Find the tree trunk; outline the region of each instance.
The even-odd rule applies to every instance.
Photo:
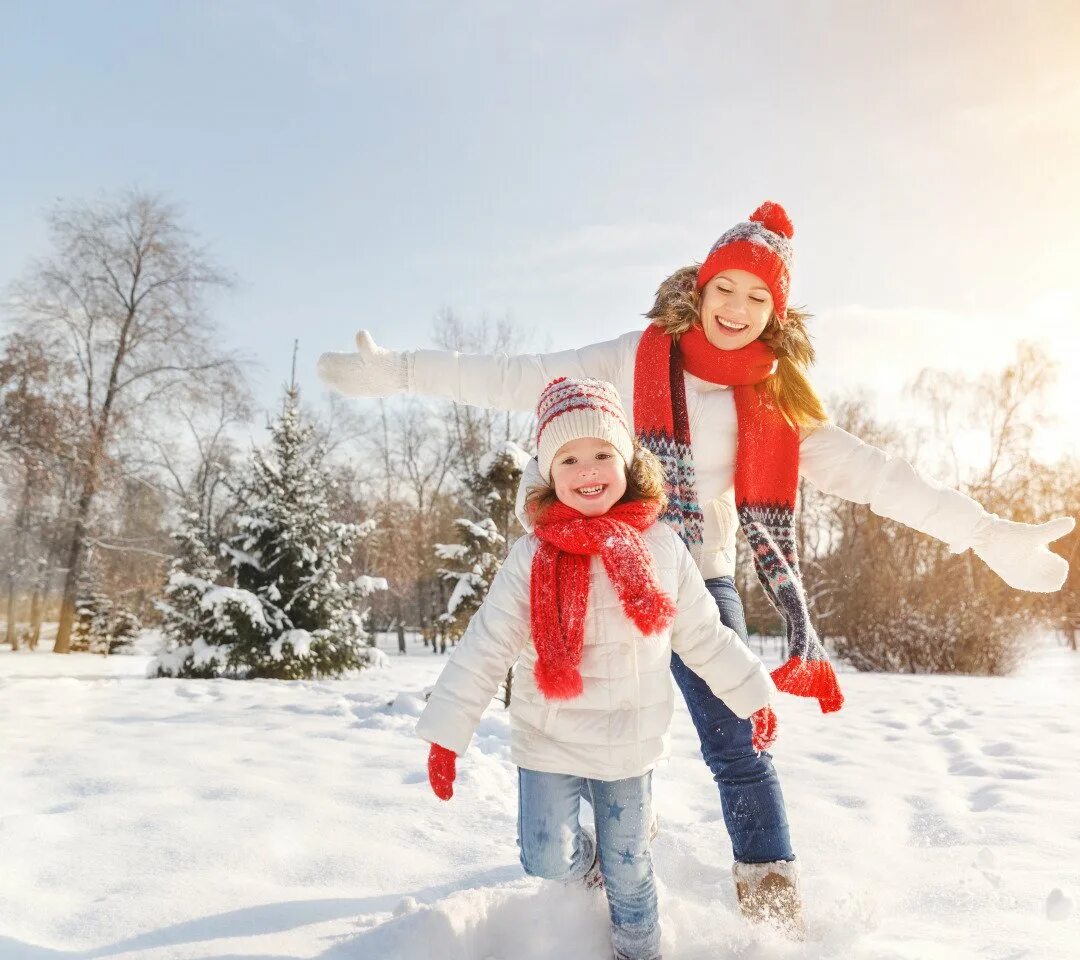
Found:
[[[403,655],[407,652],[406,648],[405,631],[403,623],[399,620],[397,627],[397,633],[399,653]]]
[[[85,543],[86,532],[92,503],[97,490],[101,460],[108,428],[117,365],[114,361],[112,380],[103,407],[101,417],[94,429],[83,489],[79,499],[69,551],[62,599],[60,620],[53,653],[68,653],[70,649],[71,633],[73,624],[78,580],[80,575]]]
[[[506,676],[505,685],[504,708],[509,708],[511,701],[511,695],[513,676],[513,671],[511,667]]]
[[[7,609],[6,640],[14,651],[18,648],[19,636],[17,627],[16,608],[17,573],[23,565],[24,560],[26,535],[29,522],[31,495],[31,471],[29,465],[25,469],[19,507],[15,519],[16,530],[13,539],[12,550],[8,572],[8,600]]]
[[[34,651],[39,643],[43,604],[43,593],[42,586],[39,581],[34,587],[31,601],[30,624],[27,636],[27,647]]]
[[[5,639],[13,651],[18,649],[18,633],[16,628],[15,607],[15,583],[14,570],[9,572],[8,581],[8,589],[6,635]]]
[[[68,553],[61,605],[60,619],[53,653],[69,653],[76,601],[77,586],[83,557],[86,525],[93,496],[93,485],[88,481],[79,502]]]

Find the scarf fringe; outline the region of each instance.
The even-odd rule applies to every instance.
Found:
[[[797,696],[808,697],[817,699],[822,713],[828,713],[840,710],[844,702],[834,670],[830,662],[825,660],[805,660],[799,657],[792,657],[783,664],[771,672],[771,677],[778,690]]]
[[[654,636],[669,628],[674,622],[677,612],[677,606],[672,599],[665,594],[656,595],[648,594],[633,598],[624,604],[624,612],[644,636]]]
[[[577,666],[566,663],[551,663],[539,656],[534,665],[533,674],[538,690],[548,700],[567,700],[575,698],[583,693],[583,681]]]

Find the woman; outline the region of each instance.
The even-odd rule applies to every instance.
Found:
[[[1061,517],[1040,526],[1017,523],[988,514],[977,502],[918,473],[914,468],[831,424],[805,373],[813,357],[803,314],[788,306],[793,228],[782,206],[765,202],[749,219],[724,232],[701,265],[677,271],[660,286],[647,329],[577,350],[526,356],[470,356],[426,349],[400,354],[377,347],[366,330],[356,334],[357,353],[322,355],[318,373],[331,388],[354,396],[382,396],[402,392],[439,396],[477,406],[529,411],[539,390],[555,376],[590,377],[611,381],[633,404],[633,428],[640,441],[662,460],[669,486],[669,507],[663,518],[679,532],[701,570],[725,623],[745,638],[745,619],[734,584],[736,528],[741,528],[751,544],[759,579],[786,620],[791,659],[773,674],[778,689],[816,697],[824,711],[838,710],[843,698],[811,622],[800,580],[793,528],[795,493],[800,475],[817,487],[946,542],[955,553],[970,548],[1012,587],[1053,592],[1064,583],[1068,565],[1045,546],[1072,530],[1073,520]],[[799,927],[801,906],[783,796],[770,756],[753,749],[751,724],[733,715],[676,656],[671,668],[695,723],[704,757],[717,782],[735,859],[733,870],[740,907],[750,920],[780,915],[789,927]],[[526,474],[522,486],[536,485],[536,471]]]

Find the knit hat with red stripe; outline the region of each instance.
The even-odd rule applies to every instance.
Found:
[[[578,379],[563,377],[550,381],[541,394],[537,408],[537,456],[540,472],[545,482],[550,483],[550,471],[552,462],[559,449],[568,442],[585,437],[599,438],[612,444],[628,466],[633,459],[634,447],[629,421],[616,388],[610,382],[589,378]]]
[[[740,222],[726,232],[716,241],[699,270],[696,289],[700,290],[719,272],[726,269],[742,269],[757,276],[768,286],[772,295],[776,316],[781,324],[785,323],[793,255],[792,238],[793,226],[783,207],[776,203],[766,201],[753,213],[748,221]]]

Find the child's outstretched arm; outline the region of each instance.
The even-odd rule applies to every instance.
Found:
[[[1047,549],[1047,544],[1071,532],[1075,520],[1062,516],[1042,524],[1017,523],[988,513],[977,501],[921,473],[903,459],[886,453],[832,424],[825,424],[807,435],[800,445],[800,473],[817,489],[855,503],[866,504],[877,515],[897,521],[946,543],[955,554],[970,548],[1007,584],[1017,589],[1048,593],[1060,589],[1068,575],[1068,562]]]
[[[631,332],[617,339],[576,349],[544,354],[506,355],[469,355],[452,351],[424,350],[394,352],[378,346],[367,331],[360,330],[355,339],[357,350],[353,353],[323,353],[318,362],[318,374],[326,385],[346,395],[379,397],[402,393],[442,397],[464,404],[508,410],[534,411],[537,397],[547,383],[559,376],[598,378],[620,383],[622,370],[632,369],[640,331]]]
[[[526,538],[521,538],[513,547],[492,583],[484,602],[475,614],[440,676],[417,723],[416,733],[432,744],[428,764],[429,780],[433,789],[440,798],[449,800],[456,771],[456,757],[464,753],[484,712],[508,671],[520,654],[529,636],[529,579],[531,552]]]
[[[672,629],[672,648],[683,660],[737,716],[747,719],[767,707],[776,689],[764,665],[735,632],[722,623],[716,604],[690,554],[679,541],[677,552],[679,560],[679,593],[676,601],[678,610]],[[772,718],[772,735],[775,736],[775,718]]]

